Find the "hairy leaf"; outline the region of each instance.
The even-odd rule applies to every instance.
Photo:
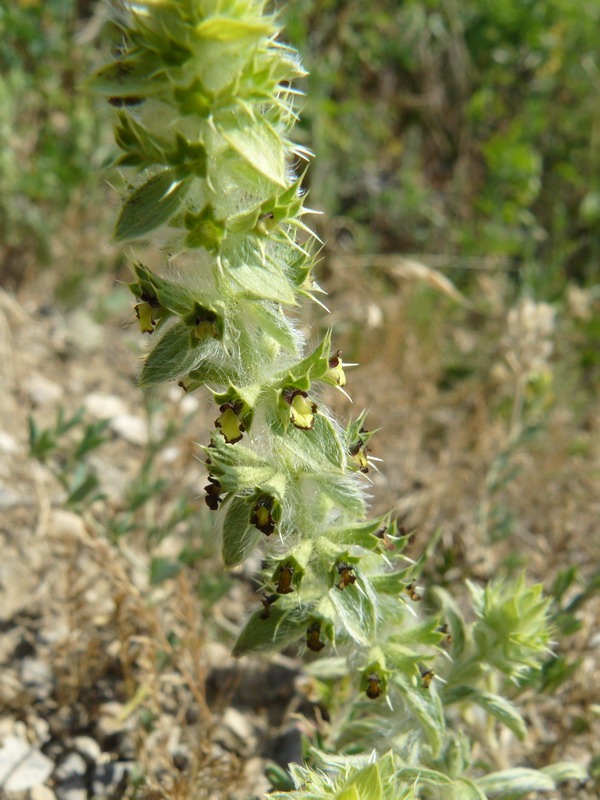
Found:
[[[524,740],[527,730],[524,722],[520,714],[514,705],[508,700],[496,694],[485,692],[476,692],[471,697],[472,700],[483,708],[510,729],[520,740]]]
[[[310,611],[309,607],[299,608],[281,608],[275,603],[270,608],[269,616],[265,619],[262,612],[257,611],[251,617],[238,638],[233,650],[234,657],[240,656],[252,652],[272,652],[280,649],[300,638],[305,633]]]
[[[225,566],[230,567],[236,566],[245,560],[255,548],[263,535],[257,528],[250,524],[251,506],[246,498],[234,498],[228,507],[223,524],[223,542],[222,555]]]
[[[116,224],[115,235],[115,241],[120,242],[139,238],[169,221],[179,208],[189,188],[191,180],[177,181],[172,170],[165,170],[153,176],[145,183],[132,192],[124,204]]]
[[[209,353],[214,352],[214,342],[210,340],[200,342],[194,347],[190,346],[189,329],[184,323],[180,322],[173,325],[162,335],[157,344],[145,359],[141,374],[138,383],[143,386],[155,384],[176,379],[188,373],[197,367]]]

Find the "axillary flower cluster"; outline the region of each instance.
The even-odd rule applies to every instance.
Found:
[[[364,414],[344,429],[318,400],[319,383],[343,388],[347,382],[341,353],[332,348],[330,332],[310,354],[291,316],[301,300],[321,291],[311,275],[319,241],[303,220],[307,212],[300,176],[311,153],[290,139],[298,93],[291,81],[305,74],[294,50],[279,42],[276,19],[256,0],[160,0],[123,3],[115,19],[119,42],[115,58],[90,78],[90,88],[106,96],[116,113],[115,139],[122,152],[116,163],[130,179],[114,232],[117,242],[152,238],[164,253],[160,272],[136,262],[131,287],[141,331],[157,340],[145,359],[139,381],[142,386],[175,380],[187,392],[208,386],[217,408],[214,434],[205,451],[209,477],[205,492],[207,505],[222,515],[224,563],[229,567],[239,564],[259,545],[266,549],[270,564],[264,575],[266,598],[240,637],[235,652],[276,648],[302,636],[313,651],[349,638],[367,647],[375,632],[378,602],[369,575],[387,568],[386,552],[395,531],[388,518],[367,520],[363,485],[358,475],[369,470]]]

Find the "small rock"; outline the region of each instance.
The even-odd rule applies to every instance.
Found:
[[[171,464],[175,462],[180,457],[181,453],[181,449],[177,446],[171,446],[166,448],[161,452],[159,456],[161,460],[164,464]]]
[[[203,644],[203,653],[210,668],[219,668],[226,664],[230,664],[233,660],[230,648],[218,641],[208,641]]]
[[[84,398],[84,404],[89,414],[98,419],[111,419],[128,413],[128,409],[122,399],[118,396],[105,393],[91,393]]]
[[[44,755],[36,748],[32,747],[24,740],[11,736],[5,739],[3,746],[0,750],[0,787],[7,792],[17,792],[27,790],[46,781],[52,772],[54,766],[53,762]]]
[[[16,439],[10,434],[5,431],[0,430],[0,453],[8,455],[15,455],[20,452],[21,448]]]
[[[95,763],[99,761],[101,756],[101,749],[98,743],[90,737],[84,736],[78,736],[73,739],[73,743],[78,752],[89,762]]]
[[[143,418],[130,414],[121,414],[110,421],[110,429],[118,436],[128,442],[135,445],[142,446],[146,445],[148,441],[148,431],[146,422]]]
[[[11,489],[1,486],[0,487],[0,509],[9,509],[18,506],[22,504],[22,498]]]
[[[123,730],[124,726],[123,722],[120,717],[123,708],[122,704],[116,701],[110,701],[100,705],[98,710],[97,725],[98,733],[100,738],[111,736]]]
[[[214,738],[215,742],[222,744],[227,750],[243,755],[247,755],[255,750],[256,740],[254,734],[253,728],[248,718],[236,709],[230,706],[226,710],[215,732]]]
[[[76,776],[84,776],[87,770],[87,765],[84,758],[78,753],[74,752],[70,752],[61,762],[54,772],[54,779],[59,782],[64,782]]]
[[[32,714],[27,716],[27,725],[29,732],[34,734],[35,739],[35,743],[38,747],[49,741],[50,737],[50,726],[48,721],[36,715]]]
[[[20,674],[23,684],[39,699],[44,699],[50,696],[52,692],[54,675],[51,666],[46,662],[31,656],[27,656],[21,660]]]
[[[98,350],[102,342],[103,334],[103,328],[85,311],[80,309],[73,312],[66,318],[67,328],[67,340],[69,345],[75,350],[83,354],[88,354]]]
[[[132,767],[132,762],[115,761],[97,765],[94,771],[92,781],[92,796],[99,798],[105,797],[113,794],[116,788],[126,782],[127,778]]]
[[[190,415],[194,413],[198,410],[199,406],[199,402],[195,396],[189,395],[185,395],[180,402],[180,408],[183,414]]]
[[[244,766],[244,776],[249,790],[254,795],[262,797],[266,797],[268,792],[273,788],[265,773],[266,761],[259,757],[252,757],[247,760]]]
[[[55,770],[54,775],[56,793],[58,800],[87,800],[87,794],[85,777],[87,770],[87,765],[83,757],[77,753],[71,751]]]
[[[87,791],[83,777],[77,776],[74,778],[57,785],[56,787],[56,797],[60,800],[87,800]]]
[[[82,517],[72,512],[61,509],[54,509],[51,513],[48,523],[47,530],[47,535],[52,538],[60,538],[65,537],[82,540],[87,539],[86,529]]]
[[[31,788],[29,796],[31,800],[56,800],[56,796],[54,792],[48,787],[43,785],[39,785]]]
[[[27,379],[25,387],[29,398],[34,406],[54,405],[62,399],[63,391],[62,387],[57,383],[46,378],[39,374],[33,374]]]

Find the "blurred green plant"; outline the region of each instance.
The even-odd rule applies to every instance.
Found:
[[[54,425],[44,429],[40,429],[32,416],[28,417],[30,456],[48,467],[62,486],[66,493],[64,503],[66,507],[79,510],[92,504],[104,495],[99,491],[100,483],[96,470],[87,463],[88,457],[108,439],[104,435],[108,424],[106,420],[90,423],[84,423],[84,408],[80,409],[71,417],[66,417],[63,407],[59,407]],[[82,433],[78,441],[70,441],[66,435],[77,429]]]
[[[85,193],[98,194],[97,185],[89,180],[100,165],[102,149],[100,145],[103,131],[88,97],[76,90],[76,84],[89,69],[93,56],[93,49],[77,46],[75,36],[78,25],[79,3],[75,0],[16,0],[0,5],[0,182],[2,189],[0,200],[0,257],[2,279],[18,283],[26,273],[48,262],[51,256],[51,241],[65,219],[70,204],[75,198],[82,206],[86,205]]]
[[[198,518],[201,513],[200,502],[190,497],[188,492],[181,490],[161,461],[161,455],[186,429],[192,418],[189,414],[178,420],[170,419],[158,435],[151,436],[140,457],[137,472],[129,479],[118,502],[100,503],[96,501],[106,500],[98,458],[113,438],[110,429],[110,420],[86,421],[84,407],[70,416],[59,406],[54,424],[46,428],[39,427],[33,416],[29,416],[29,456],[48,468],[65,491],[64,506],[87,518],[95,529],[117,545],[124,536],[142,535],[150,554],[149,581],[152,587],[159,586],[186,566],[192,566],[215,555],[215,547],[208,538],[198,537]],[[209,575],[198,584],[199,599],[210,606],[231,586],[231,579],[225,575]],[[154,418],[165,409],[149,391],[143,399],[148,431],[155,429]],[[176,531],[183,536],[183,545],[177,554],[168,556],[158,555],[156,551],[161,542]]]
[[[284,10],[288,38],[304,51],[308,67],[319,64],[308,79],[310,101],[303,116],[304,141],[321,155],[309,178],[316,204],[327,208],[330,217],[350,218],[360,224],[352,228],[358,251],[435,253],[450,256],[450,264],[461,266],[461,257],[505,257],[543,297],[555,297],[563,290],[568,277],[590,281],[598,278],[600,201],[600,47],[597,36],[600,8],[595,0],[540,0],[536,2],[468,0],[458,3],[447,0],[382,0],[375,9],[358,0],[292,0]],[[335,246],[335,228],[327,230],[330,246]]]

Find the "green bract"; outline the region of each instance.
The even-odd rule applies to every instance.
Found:
[[[473,591],[477,622],[468,626],[452,599],[442,591],[430,593],[440,609],[437,616],[418,611],[422,588],[417,586],[425,558],[415,563],[400,556],[406,540],[389,516],[369,519],[362,473],[369,471],[368,449],[373,432],[366,430],[364,413],[343,428],[318,398],[322,382],[341,388],[347,383],[340,352],[332,348],[331,332],[310,352],[286,310],[319,289],[312,278],[314,236],[303,220],[306,210],[298,167],[310,154],[290,139],[296,116],[293,79],[304,74],[296,53],[278,41],[277,21],[259,0],[139,0],[120,4],[116,23],[120,37],[117,57],[91,77],[89,86],[109,99],[115,109],[115,138],[121,152],[115,161],[129,179],[115,231],[116,241],[151,239],[162,252],[162,267],[157,272],[137,262],[131,287],[141,331],[153,337],[139,380],[142,386],[176,380],[188,392],[207,384],[215,403],[214,427],[204,451],[208,476],[206,503],[221,518],[224,565],[237,566],[259,546],[265,551],[264,590],[235,645],[235,654],[277,650],[296,641],[320,656],[313,666],[325,692],[331,675],[353,675],[352,697],[342,723],[332,726],[332,745],[394,750],[373,763],[338,760],[336,778],[295,768],[298,791],[282,796],[347,800],[384,800],[388,798],[482,798],[505,785],[510,793],[555,786],[551,775],[495,774],[477,784],[470,777],[468,740],[446,729],[446,706],[474,704],[522,738],[525,726],[516,708],[493,690],[502,675],[516,680],[535,666],[547,647],[546,604],[537,587],[499,585]]]

